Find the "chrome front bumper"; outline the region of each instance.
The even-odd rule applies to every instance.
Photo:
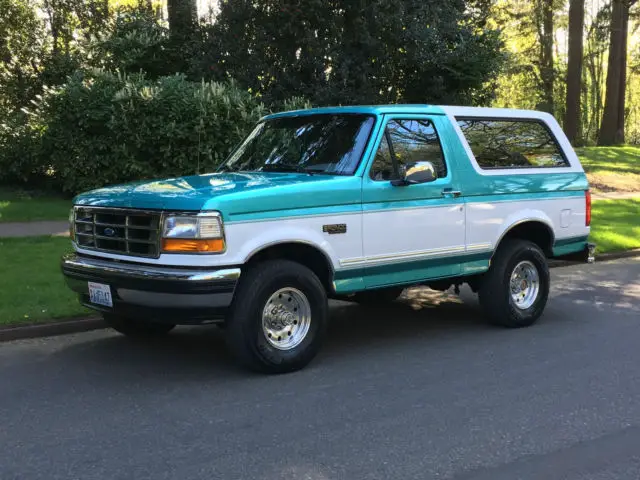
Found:
[[[63,256],[61,263],[62,272],[69,287],[78,294],[81,304],[93,309],[125,316],[132,316],[179,324],[198,324],[218,321],[223,318],[233,299],[233,294],[241,273],[240,268],[202,269],[156,266],[102,259],[74,254]],[[113,308],[94,305],[89,302],[88,287],[89,282],[105,284],[110,286],[113,302]]]

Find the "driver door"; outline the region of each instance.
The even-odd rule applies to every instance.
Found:
[[[386,123],[377,140],[377,151],[363,179],[363,275],[366,288],[372,288],[458,275],[461,271],[461,257],[465,250],[465,218],[464,205],[451,164],[447,159],[436,128],[438,120],[428,115],[391,115],[386,117]],[[405,172],[411,171],[417,162],[431,162],[437,177],[424,183],[397,185],[403,182],[391,182],[404,176]]]

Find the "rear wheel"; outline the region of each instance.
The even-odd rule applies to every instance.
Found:
[[[294,371],[304,367],[313,359],[318,352],[325,336],[328,316],[328,306],[326,292],[318,277],[308,268],[300,264],[286,260],[274,260],[254,265],[242,277],[236,292],[226,328],[227,342],[232,353],[248,368],[265,373],[282,373]]]
[[[124,335],[134,338],[146,338],[163,336],[170,332],[175,326],[175,324],[163,323],[157,323],[135,319],[128,318],[112,314],[104,314],[103,317],[105,321],[111,328]]]
[[[548,299],[550,284],[550,275],[545,255],[537,245],[531,242],[522,240],[506,240],[496,253],[491,267],[480,283],[479,300],[489,319],[494,323],[504,326],[514,328],[530,326],[542,315]]]

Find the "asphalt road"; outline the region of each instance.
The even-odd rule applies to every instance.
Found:
[[[546,314],[537,326],[522,330],[505,330],[483,325],[474,299],[412,290],[406,303],[374,311],[345,303],[334,306],[330,338],[320,357],[306,370],[285,376],[268,377],[249,374],[234,365],[216,328],[179,330],[162,344],[140,346],[108,331],[0,344],[0,480],[79,479],[208,479],[426,479],[505,480],[538,479],[588,480],[640,478],[640,263],[639,259],[553,270],[554,290]]]

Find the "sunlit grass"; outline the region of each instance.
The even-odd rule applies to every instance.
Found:
[[[0,187],[0,222],[19,222],[41,220],[64,220],[68,217],[68,213],[71,205],[71,201],[58,197],[4,187]]]
[[[48,237],[0,239],[0,263],[2,267],[2,275],[0,275],[0,324],[26,323],[85,314],[89,311],[79,305],[75,295],[66,287],[60,269],[60,258],[63,254],[71,251],[71,245],[68,239]]]
[[[631,249],[640,248],[640,200],[601,200],[593,203],[592,209],[591,240],[597,244],[597,253],[613,252]]]
[[[614,191],[623,192],[633,192],[640,191],[640,147],[626,146],[622,147],[589,147],[576,149],[593,189],[608,192]]]

